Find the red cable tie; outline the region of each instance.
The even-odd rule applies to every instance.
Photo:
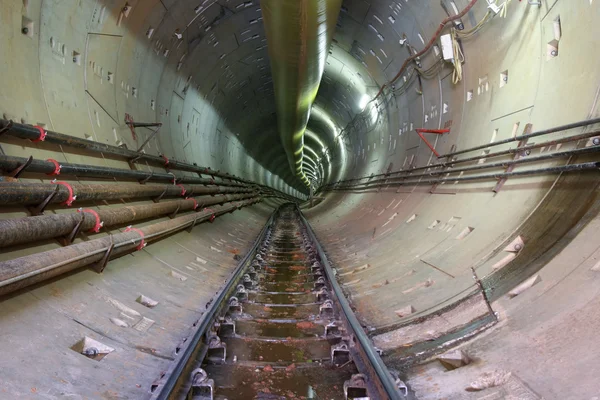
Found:
[[[440,157],[439,153],[435,150],[434,146],[424,137],[421,131],[417,130],[417,133],[422,140],[428,147],[438,158]]]
[[[99,229],[104,226],[103,220],[102,222],[99,215],[95,210],[89,209],[84,209],[80,208],[79,210],[78,208],[78,212],[88,213],[92,214],[95,218],[96,223],[95,223],[94,227],[89,230],[91,232],[97,233],[101,230]]]
[[[181,196],[184,197],[186,193],[186,190],[184,186],[182,185],[184,184],[176,184],[176,186],[181,187]]]
[[[53,172],[49,173],[46,175],[53,176],[59,175],[62,167],[56,160],[52,159],[47,159],[47,161],[53,163],[55,168]]]
[[[138,251],[142,249],[146,246],[146,243],[144,239],[145,235],[144,236],[144,232],[137,228],[133,228],[131,225],[127,227],[124,232],[128,232],[133,231],[139,234],[141,238],[141,242],[140,243],[136,248],[137,252]]]
[[[431,129],[421,128],[417,128],[416,130],[417,132],[428,133],[440,134],[449,133],[450,131],[450,129]]]
[[[46,135],[47,137],[47,132],[41,127],[37,125],[33,126],[33,127],[39,130],[40,134],[38,138],[36,139],[30,140],[33,142],[40,142],[45,141]]]
[[[191,200],[195,203],[194,204],[193,210],[196,210],[198,208],[198,204],[195,198],[191,197],[186,199],[187,200]]]
[[[131,124],[126,124],[129,126],[132,136],[133,140],[137,141],[137,136],[135,132],[135,128],[133,125],[134,121],[132,116],[130,114],[126,113],[125,116],[125,122],[128,123],[128,122]]]
[[[168,166],[169,164],[169,160],[166,156],[162,155],[161,156],[164,160],[165,161],[164,166]]]
[[[216,217],[216,216],[213,209],[209,208],[204,208],[203,212],[204,211],[208,211],[207,210],[212,212],[213,213],[209,219],[209,223],[210,222],[212,223]]]
[[[68,183],[63,181],[56,181],[56,179],[55,179],[51,182],[58,185],[62,185],[66,187],[69,193],[69,196],[67,200],[60,204],[71,206],[74,201],[75,201],[77,197],[74,193],[72,186]]]

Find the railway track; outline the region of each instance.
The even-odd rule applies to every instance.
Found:
[[[205,315],[192,337],[183,340],[176,350],[178,358],[172,368],[159,378],[152,387],[152,399],[217,399],[221,400],[248,399],[272,400],[289,399],[401,399],[406,397],[406,388],[400,380],[390,375],[358,323],[333,276],[332,271],[322,250],[308,224],[294,204],[285,204],[272,215],[252,249],[240,263],[237,271]]]

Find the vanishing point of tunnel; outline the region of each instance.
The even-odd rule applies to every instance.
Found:
[[[237,399],[600,400],[600,58],[600,2],[596,0],[0,0],[0,400],[27,399]]]

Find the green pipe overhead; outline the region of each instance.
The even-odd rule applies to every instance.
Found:
[[[309,182],[302,170],[304,134],[310,115],[311,107],[317,94],[326,63],[329,48],[343,0],[261,0],[261,6],[266,34],[273,78],[279,132],[291,169],[309,186]]]

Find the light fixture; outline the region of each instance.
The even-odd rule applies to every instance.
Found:
[[[363,94],[363,95],[360,100],[359,105],[360,110],[363,111],[366,107],[370,100],[370,98],[367,94]]]

